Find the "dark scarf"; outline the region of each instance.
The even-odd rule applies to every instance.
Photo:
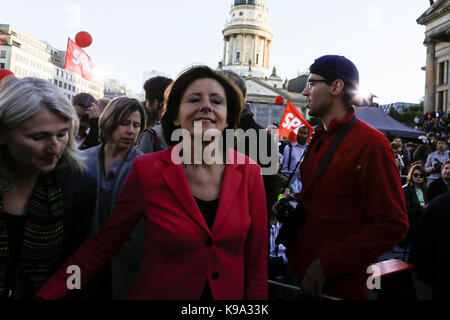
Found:
[[[27,210],[19,265],[23,267],[24,272],[27,276],[32,286],[31,290],[37,290],[52,274],[60,262],[62,254],[63,230],[63,194],[60,182],[57,174],[53,171],[52,173],[40,175],[30,197]],[[3,214],[3,201],[1,193],[0,195],[0,299],[6,297],[9,279],[8,278],[8,237],[6,223]]]

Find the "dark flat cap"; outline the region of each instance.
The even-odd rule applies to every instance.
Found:
[[[337,79],[341,79],[344,83],[346,92],[352,97],[356,95],[358,90],[359,84],[359,73],[355,65],[350,60],[343,56],[335,55],[326,55],[316,59],[314,63],[310,67],[310,72],[319,75],[323,77],[329,81],[333,81]]]

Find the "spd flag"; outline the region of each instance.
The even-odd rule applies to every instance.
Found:
[[[85,79],[89,81],[93,78],[94,65],[91,60],[89,56],[73,41],[69,37],[68,42],[65,64],[65,69],[75,72],[81,75]]]
[[[309,141],[314,130],[310,124],[304,119],[300,111],[289,101],[288,102],[285,111],[282,117],[278,131],[279,135],[283,136],[287,138],[292,142],[295,142],[297,139],[297,134],[299,127],[304,126],[308,128],[309,132],[309,136],[307,141]]]

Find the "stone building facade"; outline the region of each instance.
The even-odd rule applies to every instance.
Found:
[[[427,48],[425,73],[426,71],[426,76],[424,108],[424,112],[444,111],[446,113],[450,113],[449,81],[450,83],[449,71],[450,49],[450,0],[438,0],[436,1],[430,0],[430,7],[417,19],[417,23],[426,27],[424,44]]]

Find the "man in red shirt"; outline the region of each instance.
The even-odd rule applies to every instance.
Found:
[[[343,299],[366,299],[370,293],[367,283],[368,277],[367,268],[375,259],[402,241],[409,228],[400,178],[389,142],[382,133],[358,119],[338,147],[322,176],[316,177],[317,167],[340,128],[347,124],[354,117],[355,111],[352,106],[359,84],[359,75],[354,63],[342,56],[328,55],[316,59],[310,70],[310,74],[306,87],[302,93],[306,98],[306,105],[310,116],[320,118],[323,124],[316,131],[300,167],[303,189],[297,196],[306,210],[306,219],[299,229],[294,246],[288,249],[288,259],[293,271],[301,282],[301,288],[305,295],[320,298],[323,293]]]

